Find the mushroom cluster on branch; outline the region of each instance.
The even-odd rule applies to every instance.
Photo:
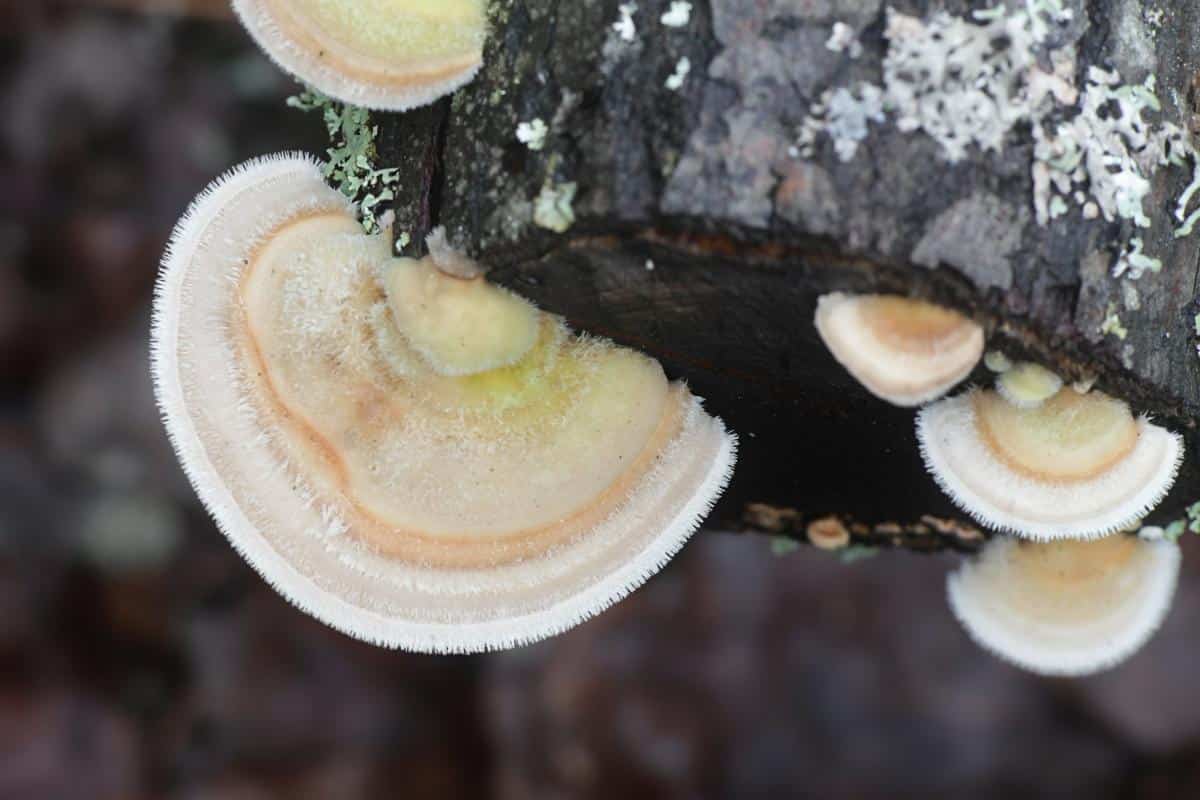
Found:
[[[977,643],[1021,667],[1047,674],[1084,675],[1115,664],[1135,652],[1162,622],[1172,599],[1180,562],[1179,544],[1140,525],[1170,490],[1183,459],[1183,437],[1133,415],[1127,404],[1081,384],[1067,388],[1057,374],[1037,364],[1012,362],[997,354],[987,360],[999,372],[995,389],[975,389],[926,405],[917,413],[917,436],[926,466],[940,487],[963,511],[998,534],[948,578],[948,596],[955,614]],[[834,294],[820,299],[815,327],[837,360],[876,396],[898,406],[913,406],[942,396],[970,374],[983,353],[983,329],[954,312],[911,298]]]
[[[288,153],[242,164],[205,190],[180,221],[163,263],[155,304],[153,365],[156,390],[173,443],[199,495],[235,547],[286,597],[328,624],[369,641],[420,651],[463,652],[513,646],[560,632],[617,601],[661,567],[685,542],[729,481],[737,440],[650,357],[569,330],[561,319],[486,281],[483,268],[436,232],[417,244],[425,259],[396,258],[388,230],[367,224],[384,190],[355,206],[326,183],[319,164]],[[917,434],[928,471],[953,502],[996,535],[947,579],[950,605],[977,642],[1016,664],[1047,674],[1083,674],[1115,663],[1136,650],[1161,622],[1172,597],[1181,556],[1175,540],[1139,525],[1171,487],[1183,456],[1183,439],[1086,384],[1067,385],[1046,367],[990,354],[996,386],[942,399],[984,360],[988,332],[965,314],[908,296],[835,294],[820,298],[814,324],[834,357],[876,398],[917,411]],[[282,67],[317,91],[358,108],[403,111],[426,105],[470,81],[482,65],[488,22],[485,0],[233,0],[233,8],[254,39]],[[1018,121],[1028,122],[1046,141],[1050,97],[1070,106],[1076,99],[1062,75],[1042,72],[1029,49],[1047,36],[1033,10],[1004,20],[999,6],[975,24],[941,15],[928,25],[889,11],[887,35],[897,49],[884,63],[888,89],[866,93],[900,111],[900,128],[934,135],[956,162],[969,142],[994,147]],[[970,113],[961,120],[988,123],[961,141],[936,110],[948,92],[973,107],[979,93],[948,72],[947,86],[905,87],[903,64],[925,65],[948,31],[981,53],[966,75],[1008,75],[1021,108],[998,121]],[[1087,176],[1052,176],[1039,161],[1035,201],[1050,220],[1066,212],[1062,193]],[[856,531],[830,516],[809,523],[806,536],[824,550],[847,550]],[[547,127],[539,118],[517,133],[532,151],[541,150]],[[1173,154],[1181,134],[1173,127],[1152,136],[1156,149]],[[614,33],[625,43],[637,34],[629,6]],[[1072,131],[1060,127],[1052,143],[1078,149]],[[1146,193],[1138,191],[1121,205],[1131,214]],[[820,130],[845,134],[833,113]],[[395,169],[372,173],[377,184],[397,177]],[[348,145],[345,157],[359,167],[362,153]],[[929,525],[954,530],[954,522],[928,517]],[[1117,180],[1100,170],[1097,191]]]
[[[571,332],[562,320],[484,279],[485,270],[434,230],[422,260],[394,256],[390,230],[365,233],[358,206],[327,184],[319,164],[299,154],[279,154],[237,166],[201,193],[178,223],[164,259],[155,299],[152,360],[156,391],[171,440],[197,492],[231,543],[273,586],[300,608],[348,634],[388,646],[428,652],[470,652],[515,646],[561,632],[613,604],[657,571],[687,540],[729,480],[737,441],[682,383],[669,383],[657,361],[611,342]],[[483,0],[373,0],[353,4],[320,0],[235,0],[234,7],[253,36],[281,66],[343,102],[399,110],[430,101],[469,80],[479,65],[485,22]]]

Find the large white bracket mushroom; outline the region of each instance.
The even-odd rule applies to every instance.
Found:
[[[973,391],[929,405],[918,414],[917,432],[926,466],[953,502],[985,526],[1035,540],[1095,538],[1126,529],[1156,507],[1172,486],[1184,456],[1183,438],[1132,414],[1126,404],[1096,391],[1085,394],[1064,387],[1039,406],[1022,408],[993,391]]]
[[[573,335],[560,319],[489,283],[469,263],[435,239],[434,256],[421,261],[392,258],[385,238],[365,236],[346,201],[323,182],[318,166],[304,156],[285,155],[250,162],[225,175],[199,197],[178,225],[163,264],[155,302],[153,365],[156,390],[170,436],[195,489],[231,542],[264,577],[296,605],[341,631],[380,644],[419,651],[460,652],[510,647],[561,632],[617,601],[653,574],[683,545],[729,480],[737,442],[682,384],[670,384],[656,361],[603,340]]]
[[[233,0],[233,8],[254,39],[280,67],[322,92],[341,101],[370,108],[402,111],[431,102],[469,82],[481,66],[486,24],[486,0]]]
[[[1043,543],[1024,542],[1007,537],[996,537],[948,578],[948,595],[954,613],[977,644],[1024,669],[1048,675],[1084,675],[1113,666],[1136,652],[1159,626],[1170,608],[1180,567],[1179,545],[1169,540],[1148,541],[1129,535],[1115,535],[1096,540]]]

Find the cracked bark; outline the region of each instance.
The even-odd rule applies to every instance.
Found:
[[[1200,367],[1191,320],[1198,311],[1200,235],[1174,240],[1171,205],[1189,178],[1180,171],[1159,172],[1147,210],[1154,223],[1146,242],[1165,267],[1138,280],[1142,307],[1123,311],[1125,341],[1098,333],[1110,303],[1122,304],[1121,284],[1107,273],[1130,228],[1072,214],[1041,227],[1033,218],[1029,131],[1015,130],[1002,153],[973,152],[962,164],[946,164],[932,139],[884,124],[873,128],[854,159],[842,164],[826,142],[811,163],[788,156],[796,127],[821,91],[862,81],[881,82],[883,0],[695,0],[688,26],[673,29],[658,22],[670,0],[639,1],[634,42],[624,42],[613,30],[619,0],[492,0],[493,29],[480,76],[444,106],[381,119],[380,156],[414,180],[396,201],[397,229],[417,241],[433,222],[493,270],[492,277],[584,329],[658,357],[671,377],[685,380],[742,438],[736,478],[712,515],[713,527],[759,530],[801,538],[807,522],[833,513],[845,521],[857,543],[968,550],[976,542],[926,520],[967,523],[924,472],[915,439],[913,413],[874,400],[832,360],[810,323],[818,295],[835,290],[899,292],[925,297],[970,313],[988,329],[989,347],[1042,362],[1071,379],[1098,376],[1097,386],[1186,435],[1190,454],[1175,490],[1149,521],[1167,522],[1200,496]],[[1182,0],[1162,0],[1162,24],[1152,26],[1138,0],[1070,0],[1080,21],[1068,34],[1078,47],[1080,75],[1092,64],[1118,68],[1127,83],[1156,74],[1167,117],[1181,124],[1194,118],[1200,56],[1200,8]],[[541,191],[576,183],[573,226],[559,234],[533,223],[533,208]],[[854,60],[824,47],[835,20],[850,24],[865,46]],[[517,123],[537,118],[551,126],[544,148],[533,151],[514,137]],[[980,3],[895,0],[897,10],[923,15],[936,5],[962,15]],[[678,92],[664,85],[684,57],[692,69]],[[991,379],[981,366],[973,381]]]

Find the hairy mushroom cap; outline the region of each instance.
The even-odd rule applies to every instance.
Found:
[[[862,385],[879,398],[898,406],[915,406],[937,398],[967,377],[982,357],[985,335],[980,327],[956,312],[919,300],[897,296],[833,293],[819,298],[815,321],[820,336],[833,355]]]
[[[1029,362],[1022,362],[1001,373],[996,380],[996,391],[1009,403],[1020,408],[1036,408],[1059,392],[1063,385],[1063,381],[1056,373],[1037,364]]]
[[[1098,392],[1081,394],[1065,387],[1037,408],[1021,409],[992,391],[971,391],[926,407],[918,415],[918,436],[926,466],[953,501],[980,522],[993,528],[1037,540],[1093,538],[1124,529],[1154,508],[1171,488],[1183,457],[1183,438],[1132,414],[1126,404]]]
[[[198,198],[176,229],[156,290],[152,371],[169,434],[196,490],[230,541],[265,578],[296,605],[342,631],[379,644],[429,652],[479,651],[525,643],[565,630],[620,599],[663,565],[684,543],[729,480],[737,440],[680,384],[669,384],[656,361],[603,340],[574,336],[555,318],[478,279],[464,281],[421,263],[392,258],[383,237],[366,237],[342,196],[324,184],[318,166],[300,155],[255,160],[224,176]],[[445,310],[441,293],[467,291]],[[428,319],[407,305],[427,303]]]
[[[405,110],[426,104],[466,84],[480,68],[486,27],[486,2],[480,0],[260,0],[233,0],[233,8],[256,41],[281,68],[328,95],[351,104],[384,110]]]
[[[975,641],[998,656],[1031,671],[1053,675],[1085,675],[1114,665],[1136,652],[1160,625],[1170,606],[1180,566],[1179,546],[1168,540],[1148,541],[1129,535],[1119,534],[1096,540],[1043,543],[1024,542],[1005,537],[994,537],[976,557],[967,561],[948,578],[948,595],[953,611]]]

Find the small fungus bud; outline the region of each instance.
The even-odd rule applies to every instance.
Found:
[[[524,299],[489,283],[480,276],[466,280],[451,276],[440,270],[432,256],[419,260],[396,258],[386,267],[383,281],[397,329],[407,342],[438,374],[452,376],[469,375],[514,365],[530,352],[538,338],[541,320],[538,310]]]
[[[1037,364],[1023,361],[999,375],[996,381],[996,389],[999,395],[1015,407],[1027,409],[1037,407],[1059,392],[1063,385],[1062,379],[1055,373]]]
[[[806,529],[807,538],[811,544],[822,550],[839,550],[846,547],[850,541],[850,533],[842,522],[835,516],[826,516],[810,522]]]
[[[480,0],[260,0],[233,0],[233,8],[256,41],[283,69],[331,97],[355,105],[384,110],[405,110],[426,104],[470,81],[480,66],[486,29],[486,2]]]
[[[819,298],[815,321],[820,336],[835,358],[872,394],[897,406],[915,406],[937,398],[968,376],[982,356],[984,341],[982,329],[959,313],[919,300],[895,296],[833,293]]]
[[[1151,541],[1122,533],[1092,541],[1024,542],[1005,537],[994,537],[977,556],[967,561],[948,578],[948,597],[954,613],[976,643],[1002,658],[1025,669],[1048,675],[1084,675],[1114,666],[1140,649],[1162,622],[1172,602],[1180,566],[1180,550],[1174,542],[1163,540]]]
[[[1086,394],[1090,392],[1095,385],[1097,377],[1093,375],[1088,375],[1083,378],[1072,383],[1072,389],[1080,394]]]
[[[155,389],[173,445],[199,495],[235,548],[290,601],[337,629],[379,644],[426,652],[465,652],[514,646],[561,632],[616,602],[660,568],[688,539],[730,478],[737,442],[682,384],[670,384],[656,361],[603,340],[572,335],[560,319],[481,279],[451,277],[430,260],[396,259],[382,236],[364,236],[351,208],[307,157],[281,156],[251,162],[220,179],[198,198],[176,228],[157,286],[153,335]]]
[[[984,358],[984,365],[991,371],[997,373],[1003,373],[1013,368],[1013,363],[1003,352],[995,350],[987,352]]]
[[[1019,409],[992,391],[974,391],[928,406],[918,415],[918,436],[927,468],[954,502],[986,526],[1034,539],[1092,538],[1123,530],[1154,508],[1171,488],[1183,457],[1182,437],[1132,415],[1126,404],[1097,392],[1082,395],[1064,388],[1035,409]]]

